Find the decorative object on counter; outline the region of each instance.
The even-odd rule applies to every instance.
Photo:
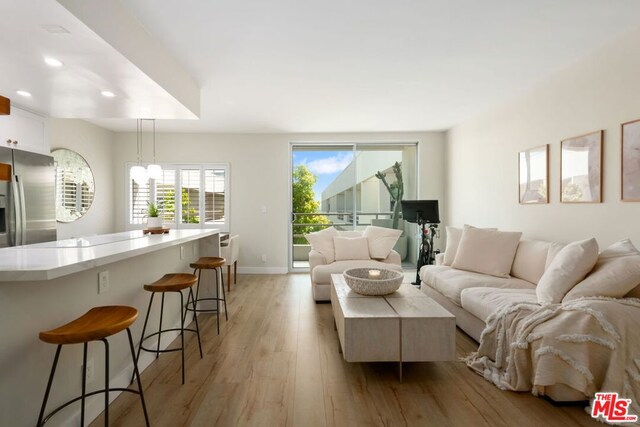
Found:
[[[621,197],[622,201],[633,202],[640,202],[640,119],[621,124]]]
[[[400,286],[404,277],[403,273],[398,271],[384,269],[378,270],[372,270],[368,268],[355,268],[346,270],[343,274],[347,285],[355,292],[364,295],[376,296],[389,294],[395,292]]]
[[[160,215],[160,210],[159,212],[160,205],[152,202],[148,203],[147,222],[147,230],[162,229],[163,227],[163,219]]]
[[[561,141],[561,203],[602,203],[602,180],[603,130],[594,132]]]
[[[545,204],[549,202],[548,191],[549,170],[548,166],[549,152],[549,144],[519,152],[519,161],[518,165],[519,177],[519,204]]]
[[[69,223],[75,221],[83,216],[90,208],[94,199],[95,193],[95,186],[93,173],[88,163],[81,155],[74,151],[66,149],[56,149],[51,152],[54,159],[55,175],[55,183],[56,195],[55,199],[56,213],[56,219],[58,222]]]
[[[170,230],[169,228],[155,228],[151,229],[147,228],[148,229],[143,229],[143,234],[153,234],[151,235],[160,234],[167,234],[171,231]]]
[[[2,96],[0,96],[0,115],[10,115],[11,107],[10,99]]]

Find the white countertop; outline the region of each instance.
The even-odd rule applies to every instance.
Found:
[[[49,280],[155,251],[214,235],[219,233],[219,229],[184,229],[180,230],[170,230],[169,234],[143,235],[141,230],[50,242],[0,249],[0,282]]]

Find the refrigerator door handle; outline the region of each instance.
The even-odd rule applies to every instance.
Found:
[[[11,236],[13,245],[17,246],[21,244],[22,230],[21,204],[19,200],[18,177],[14,175],[12,181],[12,200],[14,211],[14,219],[15,227],[13,235]]]
[[[25,199],[24,190],[24,186],[21,178],[16,175],[17,180],[20,191],[20,203],[21,217],[20,221],[21,225],[21,240],[20,244],[24,246],[27,242],[26,233],[27,235],[26,212]]]

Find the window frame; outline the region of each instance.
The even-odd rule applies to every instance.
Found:
[[[224,232],[229,232],[230,226],[230,165],[227,163],[159,163],[164,170],[175,170],[175,193],[174,197],[175,215],[173,222],[164,222],[163,224],[173,229],[196,229],[207,228],[218,229]],[[181,222],[182,214],[182,201],[181,197],[182,179],[182,169],[200,169],[200,189],[202,190],[205,185],[205,170],[218,169],[224,170],[224,217],[225,221],[222,223],[212,223],[208,224],[203,222],[193,224]],[[137,162],[127,162],[125,173],[126,198],[125,221],[125,228],[128,230],[137,230],[145,228],[145,224],[132,224],[131,221],[131,182],[130,171],[132,167],[138,164]],[[204,209],[205,205],[206,197],[199,197],[199,211],[200,221],[204,221],[205,213]],[[151,200],[155,199],[156,187],[155,182],[150,182],[149,197]],[[143,167],[147,167],[148,163],[140,163]]]

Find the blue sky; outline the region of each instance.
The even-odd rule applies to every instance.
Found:
[[[315,174],[318,179],[314,187],[315,199],[319,201],[322,191],[350,164],[353,159],[353,153],[351,150],[347,151],[337,151],[298,151],[293,153],[293,164],[294,168],[299,165],[305,165]]]

